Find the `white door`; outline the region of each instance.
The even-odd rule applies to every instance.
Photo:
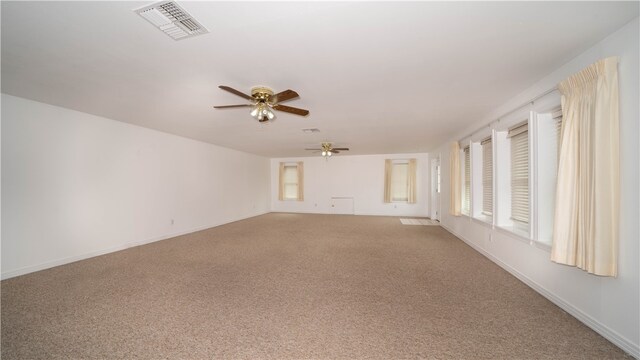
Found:
[[[439,156],[431,160],[431,219],[440,221],[440,201],[441,179],[441,175],[440,173],[441,169]]]

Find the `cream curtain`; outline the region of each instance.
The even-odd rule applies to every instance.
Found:
[[[384,195],[384,202],[387,203],[391,203],[392,191],[391,193],[392,181],[392,160],[390,159],[386,159],[385,162],[385,172]]]
[[[562,95],[562,114],[563,118],[551,260],[555,262],[578,267],[596,275],[617,276],[619,193],[619,123],[617,58],[613,57],[601,60],[560,83],[558,87]]]
[[[452,142],[450,148],[450,201],[449,214],[456,216],[461,216],[461,189],[460,166],[460,148],[458,142]]]
[[[407,203],[416,203],[416,183],[417,163],[416,159],[410,159],[408,163],[407,186],[408,186],[407,193]]]
[[[299,201],[303,201],[304,199],[304,167],[303,162],[298,162],[297,165],[297,179],[298,183],[297,190],[297,200]]]
[[[278,199],[282,201],[283,199],[284,201],[284,181],[285,163],[281,162],[279,164],[279,186]]]

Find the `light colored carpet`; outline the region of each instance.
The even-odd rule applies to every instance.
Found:
[[[172,358],[195,359],[227,358],[274,359],[416,359],[625,359],[622,351],[438,226],[402,226],[398,218],[274,213],[3,281],[1,285],[1,354],[3,359],[151,359]]]
[[[401,218],[400,221],[403,225],[421,225],[436,226],[441,224],[437,221],[429,219],[425,219],[405,218]]]

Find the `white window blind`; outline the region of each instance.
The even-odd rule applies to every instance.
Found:
[[[481,142],[483,154],[482,180],[483,196],[482,213],[486,215],[492,215],[493,205],[493,166],[492,143],[491,137]]]
[[[511,143],[511,219],[520,223],[529,224],[529,157],[528,130],[527,123],[509,130],[509,135]]]
[[[408,163],[393,163],[392,170],[392,187],[391,191],[392,197],[392,201],[408,201]]]
[[[555,145],[556,147],[557,161],[556,161],[558,164],[559,159],[561,143],[562,118],[562,112],[561,110],[557,110],[552,113],[554,123],[555,121],[556,141]]]
[[[284,199],[291,200],[298,200],[298,174],[296,165],[285,165],[284,170]]]
[[[462,212],[466,214],[470,213],[470,202],[471,191],[470,186],[471,188],[470,173],[471,168],[470,159],[470,149],[468,146],[464,148],[464,191],[462,208]]]

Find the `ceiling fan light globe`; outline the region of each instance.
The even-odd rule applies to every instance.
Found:
[[[275,117],[275,116],[274,112],[269,109],[267,113],[268,114],[266,114],[269,119],[269,120],[273,120]]]
[[[329,157],[332,156],[332,152],[330,151],[328,151],[327,154]]]
[[[327,156],[327,152],[326,151],[322,151],[322,156]]]

